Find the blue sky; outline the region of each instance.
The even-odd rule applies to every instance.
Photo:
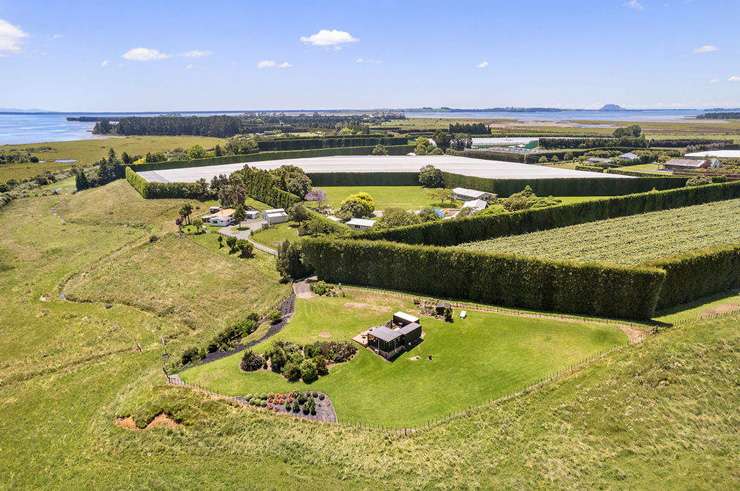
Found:
[[[33,108],[76,111],[191,110],[414,107],[423,106],[481,107],[506,106],[594,107],[614,102],[627,107],[740,107],[740,1],[710,0],[503,0],[442,2],[406,0],[336,1],[168,1],[0,0],[0,107]]]

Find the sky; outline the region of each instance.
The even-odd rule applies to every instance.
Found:
[[[293,109],[352,109],[434,107],[482,108],[511,106],[530,107],[597,108],[609,102],[632,108],[683,108],[740,107],[740,0],[547,0],[427,1],[405,0],[282,1],[100,0],[0,0],[0,107],[68,111],[163,111]]]

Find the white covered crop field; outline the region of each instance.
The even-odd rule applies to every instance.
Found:
[[[631,177],[614,174],[598,173],[546,167],[546,166],[441,155],[442,156],[334,156],[252,162],[246,163],[251,167],[263,169],[272,169],[284,165],[294,165],[300,167],[307,173],[353,172],[358,173],[389,172],[418,172],[423,166],[431,164],[445,172],[478,177],[498,179],[584,178],[590,177],[623,179]],[[194,182],[202,178],[210,181],[214,176],[231,173],[242,168],[244,163],[139,172],[141,176],[150,182]]]

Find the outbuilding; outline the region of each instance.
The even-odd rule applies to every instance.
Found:
[[[261,213],[257,210],[249,210],[245,211],[245,218],[248,219],[255,219],[259,218],[260,214]]]
[[[289,217],[283,208],[277,209],[269,209],[264,211],[263,214],[266,222],[270,225],[276,224],[283,223],[288,221]]]
[[[720,167],[720,162],[717,158],[703,159],[697,159],[675,158],[665,162],[664,167],[667,170],[677,171],[696,170],[714,168]]]
[[[638,155],[632,152],[626,152],[628,153],[621,154],[619,157],[621,160],[634,161],[641,159]]]
[[[346,225],[351,228],[357,230],[365,230],[370,228],[374,226],[376,220],[357,218],[353,218],[346,222]]]
[[[474,213],[484,210],[488,205],[487,201],[480,199],[476,199],[474,200],[470,200],[465,202],[462,207],[463,209],[467,208],[471,209],[471,212]]]
[[[233,217],[235,210],[233,209],[227,208],[219,210],[215,213],[203,217],[204,222],[206,222],[212,225],[217,226],[225,227],[231,225],[236,222]]]
[[[452,193],[454,199],[463,201],[478,200],[485,200],[493,198],[493,194],[487,192],[476,190],[457,187],[459,188],[453,188]]]

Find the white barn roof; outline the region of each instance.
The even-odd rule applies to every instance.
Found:
[[[419,322],[419,318],[407,313],[399,311],[394,314],[394,316],[407,321],[411,323],[417,323]]]

